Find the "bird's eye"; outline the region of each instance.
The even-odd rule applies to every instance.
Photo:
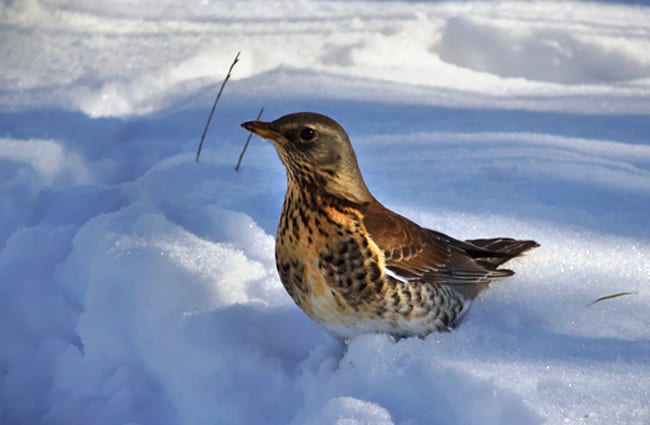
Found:
[[[303,141],[307,142],[315,140],[315,139],[317,135],[316,131],[311,128],[307,127],[305,127],[300,133],[300,137]]]

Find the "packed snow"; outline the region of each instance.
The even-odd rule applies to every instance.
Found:
[[[0,3],[0,424],[537,424],[649,424],[650,418],[650,6],[644,4],[564,2],[265,1],[152,1],[19,0]],[[477,299],[462,325],[450,332],[396,341],[385,335],[363,335],[341,345],[308,319],[291,301],[277,277],[273,255],[275,230],[285,186],[284,171],[270,144],[253,138],[239,173],[233,168],[247,135],[238,124],[254,118],[262,105],[267,119],[306,109],[331,115],[348,130],[369,188],[384,204],[422,224],[461,238],[505,236],[536,239],[542,246],[509,264],[518,274],[495,284]],[[198,141],[217,89],[237,51],[242,54],[220,101],[199,162],[193,161]],[[630,294],[591,304],[598,298],[625,292]]]

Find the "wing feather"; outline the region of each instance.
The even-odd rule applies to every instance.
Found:
[[[364,216],[364,224],[371,238],[384,253],[387,268],[394,273],[408,280],[421,281],[451,285],[474,285],[488,282],[492,279],[512,275],[512,271],[505,269],[498,269],[488,262],[480,261],[481,257],[491,258],[504,256],[501,253],[487,250],[466,242],[457,240],[439,232],[424,228],[409,220],[385,208],[379,202],[375,201],[367,205]]]

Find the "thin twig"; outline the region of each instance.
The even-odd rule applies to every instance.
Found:
[[[224,88],[231,75],[232,70],[239,59],[240,52],[238,52],[231,65],[225,78],[222,83],[217,95],[213,104],[201,137],[196,156],[196,162],[198,162],[206,134],[213,116],[215,109],[220,98]]]
[[[602,301],[620,297],[622,296],[633,295],[638,294],[638,292],[621,292],[619,293],[603,296],[595,300],[588,305],[590,306]]]
[[[253,134],[254,133],[249,131],[248,137],[242,150],[235,168],[235,171],[239,171],[240,165],[246,150],[249,144]],[[259,121],[261,117],[264,110],[264,107],[262,107],[259,112],[257,116],[256,121]]]

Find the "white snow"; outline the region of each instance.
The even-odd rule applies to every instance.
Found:
[[[642,4],[569,2],[261,1],[140,1],[23,0],[0,3],[0,367],[0,424],[533,424],[537,423],[650,424],[650,6]],[[273,259],[274,234],[284,191],[284,171],[270,144],[254,138],[239,173],[233,168],[246,136],[238,123],[253,119],[262,105],[268,120],[303,109],[329,114],[348,129],[369,187],[382,202],[422,224],[461,238],[504,236],[536,239],[543,246],[510,264],[517,274],[496,284],[475,301],[461,326],[451,332],[395,341],[384,335],[363,335],[341,346],[295,307],[278,280]],[[235,53],[242,53],[218,107],[199,163],[194,162],[195,149],[212,101]],[[622,292],[633,293],[590,305],[596,298]]]

